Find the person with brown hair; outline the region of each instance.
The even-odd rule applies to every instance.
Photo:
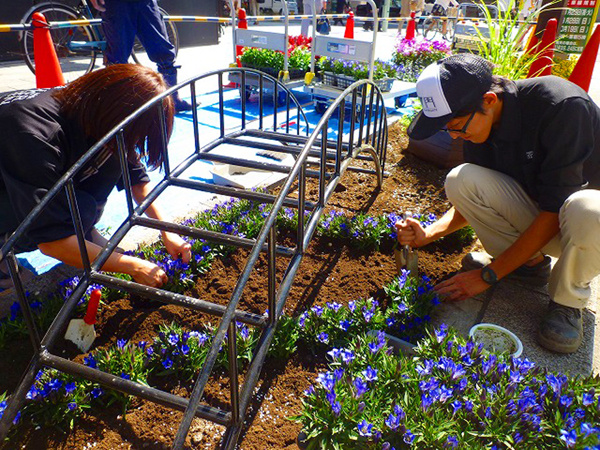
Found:
[[[117,64],[85,75],[61,88],[46,90],[17,91],[0,99],[0,132],[3,136],[0,146],[0,246],[52,187],[72,166],[76,161],[118,124],[148,101],[166,91],[168,87],[161,75],[146,67],[130,64]],[[116,140],[112,139],[74,178],[75,192],[86,236],[86,245],[91,261],[98,255],[105,241],[94,227],[101,215],[108,196],[114,187],[123,188]],[[14,248],[18,252],[40,249],[43,253],[76,267],[83,267],[66,194],[60,193],[38,217]],[[152,169],[162,166],[163,159],[160,114],[160,106],[149,109],[126,127],[123,134],[134,200],[139,204],[145,199],[149,191],[149,179],[141,159]],[[102,267],[104,271],[126,273],[142,284],[158,287],[168,281],[165,272],[153,263],[119,253],[113,253]],[[190,245],[177,235],[163,232],[162,237],[166,249],[173,258],[181,257],[185,263],[191,258]],[[165,118],[167,138],[171,135],[174,113],[173,99],[167,96],[162,103]],[[145,213],[152,218],[163,219],[160,211],[152,204]],[[0,283],[12,284],[0,265]]]

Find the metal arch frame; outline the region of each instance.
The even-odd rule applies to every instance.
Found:
[[[300,105],[291,92],[276,79],[258,71],[236,68],[216,71],[195,77],[172,88],[147,103],[113,129],[77,161],[28,215],[0,249],[0,262],[6,258],[34,350],[34,355],[17,389],[13,392],[0,422],[0,441],[5,438],[38,370],[43,367],[51,367],[101,384],[106,387],[185,412],[171,448],[182,449],[193,417],[200,417],[226,427],[221,447],[228,449],[235,448],[243,427],[245,415],[267,354],[268,349],[300,263],[328,201],[346,170],[356,170],[375,174],[381,188],[387,141],[387,116],[382,95],[377,86],[368,80],[358,81],[344,91],[325,113],[312,133],[308,134],[308,123]],[[55,355],[51,351],[87,288],[91,283],[98,283],[169,304],[174,304],[221,318],[206,359],[188,399],[103,372]],[[118,279],[98,271],[129,230],[138,225],[236,246],[252,249],[227,306]],[[13,248],[38,216],[64,188],[74,223],[84,270],[83,277],[42,338],[34,322],[17,266]],[[177,186],[273,204],[273,208],[256,239],[246,239],[163,221],[141,217],[145,210],[169,186]],[[76,200],[74,176],[114,137],[117,141],[129,215],[92,263],[89,259],[84,244],[84,231]],[[134,207],[123,137],[124,129],[150,108],[159,108],[162,126],[164,161],[164,177],[139,206]],[[288,172],[288,176],[278,196],[177,178],[197,160],[218,160],[244,166]],[[192,153],[174,169],[170,168],[162,102],[168,95],[190,87],[193,107],[194,144]],[[245,96],[241,96],[242,112],[239,129],[225,134],[223,76],[232,72],[239,72],[243,80],[248,73],[258,77],[261,87],[259,94],[260,112],[257,129],[247,128]],[[219,92],[220,134],[217,139],[202,146],[199,141],[196,82],[209,77],[215,77]],[[230,366],[231,408],[227,410],[199,403],[212,372],[220,347],[225,343],[226,332]],[[238,305],[247,282],[263,250],[268,254],[268,315],[264,316],[239,310]],[[210,154],[220,144],[231,144],[254,149],[265,147],[294,155],[296,162],[291,168]],[[263,329],[258,344],[242,385],[238,384],[235,320]],[[276,217],[284,206],[297,207],[299,216],[295,248],[277,246]],[[275,92],[280,90],[286,93],[285,127],[283,133],[277,119],[277,101],[273,102],[273,130],[265,129],[263,89],[264,82],[275,84]],[[306,199],[306,184],[308,176],[319,180],[318,201],[312,202]],[[277,287],[276,255],[291,258],[284,276]],[[354,159],[373,160],[375,171],[349,165]],[[328,139],[329,122],[336,113],[338,120],[337,139]],[[296,131],[290,130],[290,103],[298,111]],[[351,101],[350,132],[344,134],[346,106]],[[288,196],[297,181],[298,198]],[[300,134],[300,123],[303,119],[307,129],[306,135]],[[269,139],[275,144],[264,144]],[[360,102],[360,114],[356,114]]]

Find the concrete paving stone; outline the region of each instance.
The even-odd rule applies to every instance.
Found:
[[[486,293],[474,297],[460,302],[442,302],[438,307],[434,309],[433,320],[436,325],[443,323],[458,330],[464,337],[468,336],[469,330],[475,323],[483,307]]]

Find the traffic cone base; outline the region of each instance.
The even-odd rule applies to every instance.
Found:
[[[47,21],[41,13],[35,12],[32,17],[32,23],[34,27],[33,34],[34,60],[35,64],[36,88],[52,88],[64,85],[65,81],[51,36]]]

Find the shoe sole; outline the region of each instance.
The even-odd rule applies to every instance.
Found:
[[[559,344],[555,341],[547,339],[538,331],[538,343],[546,349],[557,353],[568,354],[576,352],[580,348],[582,341],[582,337],[578,342],[575,346],[575,344],[567,345]]]

